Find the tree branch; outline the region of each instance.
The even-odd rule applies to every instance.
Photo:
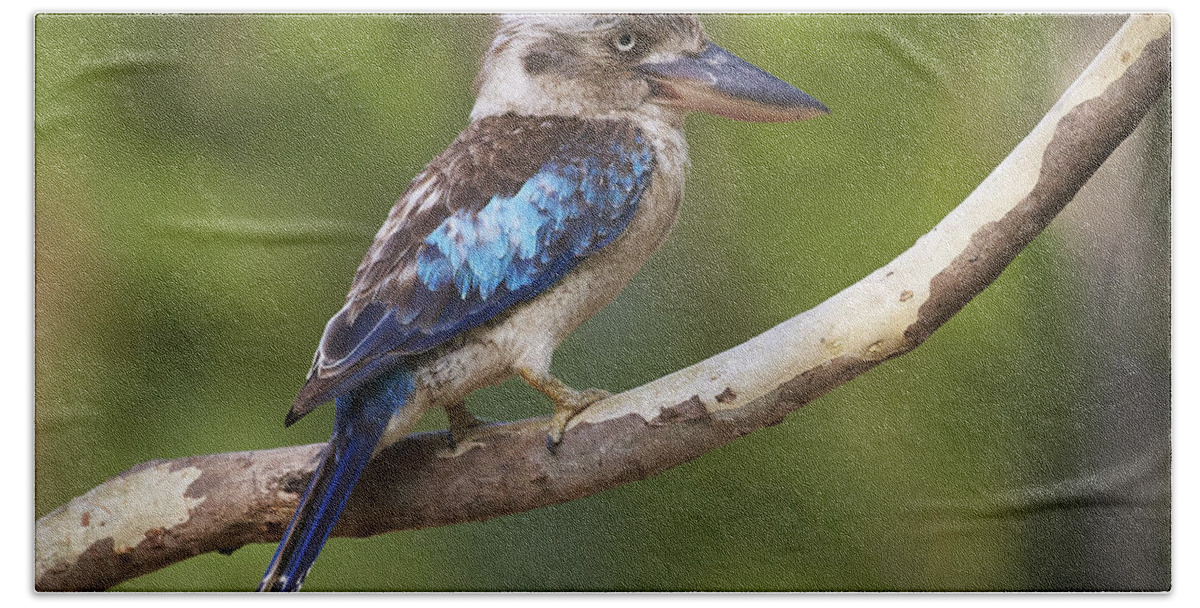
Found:
[[[450,451],[443,433],[417,434],[381,453],[366,471],[334,535],[358,536],[492,518],[587,496],[676,466],[759,428],[779,423],[787,414],[884,361],[911,351],[984,289],[1053,218],[1140,121],[1170,82],[1170,17],[1165,15],[1138,15],[1129,20],[1037,126],[963,203],[900,257],[816,307],[722,354],[592,406],[572,421],[557,456],[543,448],[545,418],[491,425]],[[269,450],[209,455],[142,463],[37,520],[35,535],[35,579],[39,591],[102,589],[201,553],[278,540],[315,465],[321,444]]]

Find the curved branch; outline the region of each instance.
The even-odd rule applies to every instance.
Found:
[[[443,433],[417,434],[381,453],[367,470],[334,534],[358,536],[491,518],[584,497],[688,461],[752,431],[782,421],[787,414],[884,361],[912,350],[983,290],[1052,219],[1133,129],[1170,82],[1170,17],[1143,14],[1130,19],[1037,126],[960,206],[898,258],[816,307],[722,354],[592,406],[573,420],[557,456],[544,449],[544,418],[488,426],[450,452]],[[144,463],[121,474],[38,520],[35,533],[36,587],[40,590],[102,589],[204,552],[231,550],[248,543],[277,541],[314,466],[321,444],[260,451],[209,455]]]

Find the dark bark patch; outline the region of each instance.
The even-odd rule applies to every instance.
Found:
[[[110,537],[93,542],[74,562],[65,561],[48,568],[35,582],[35,590],[44,592],[69,590],[78,591],[102,591],[112,584],[106,582],[113,579],[123,571],[128,556],[123,556],[114,552],[114,539]]]
[[[649,424],[656,425],[707,419],[712,417],[698,395],[694,395],[689,399],[674,405],[662,408],[657,416]]]

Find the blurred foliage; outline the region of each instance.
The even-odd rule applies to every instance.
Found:
[[[493,25],[481,16],[285,15],[40,15],[36,20],[36,322],[36,515],[42,515],[133,464],[151,459],[324,441],[332,423],[328,407],[288,430],[281,423],[328,316],[338,309],[355,268],[392,202],[416,172],[458,134],[472,105],[471,82]],[[1089,303],[1052,227],[1002,277],[915,353],[882,366],[768,429],[653,478],[559,506],[474,524],[330,542],[305,590],[726,589],[997,589],[1105,586],[1087,568],[1088,528],[1034,523],[1012,508],[1036,488],[1088,473],[1105,402],[1093,389],[1094,345],[1085,347]],[[702,19],[715,41],[811,93],[832,108],[832,115],[800,124],[742,124],[701,115],[688,119],[692,161],[684,213],[672,238],[619,299],[569,339],[556,356],[556,372],[575,385],[625,390],[726,349],[823,300],[902,252],[969,193],[1037,121],[1122,20],[1107,16],[707,15]],[[1134,290],[1141,316],[1127,331],[1144,339],[1136,357],[1161,402],[1169,397],[1169,192],[1162,187],[1148,238],[1159,253]],[[207,554],[119,586],[125,590],[248,590],[254,587],[274,547],[259,544],[227,556]],[[476,413],[497,420],[546,414],[548,402],[512,381],[472,397]],[[1169,569],[1169,546],[1150,546],[1162,571]],[[1168,530],[1169,507],[1159,503],[1150,518]],[[439,428],[441,412],[428,414],[422,428]]]

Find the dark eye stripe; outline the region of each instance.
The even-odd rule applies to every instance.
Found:
[[[561,69],[566,62],[566,58],[562,54],[542,52],[533,52],[523,57],[523,66],[527,74],[534,75],[557,69]]]

